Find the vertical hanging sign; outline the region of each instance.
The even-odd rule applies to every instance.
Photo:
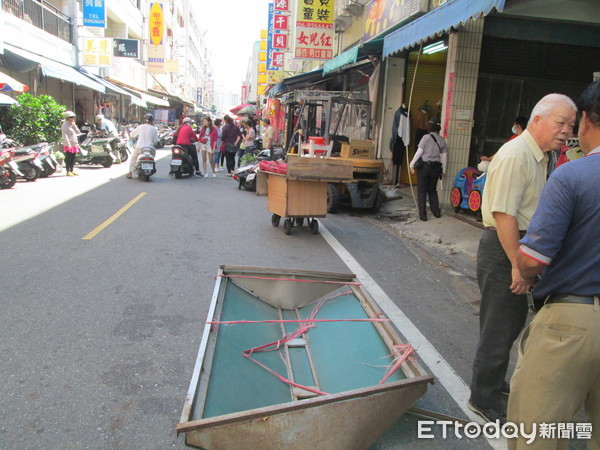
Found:
[[[83,6],[82,4],[83,14],[83,25],[90,27],[97,27],[106,28],[106,9],[105,0],[83,0]]]
[[[270,3],[268,9],[268,27],[267,50],[267,84],[275,84],[283,78],[284,52],[288,46],[288,35],[283,33],[288,31],[289,16],[281,14],[281,12],[275,10],[275,5]]]
[[[297,0],[296,18],[296,22],[294,42],[294,57],[304,59],[316,59],[325,60],[333,58],[334,16],[334,0]]]
[[[164,24],[163,7],[161,3],[150,3],[149,30],[148,57],[147,67],[150,73],[165,73],[165,59],[163,39],[164,29]]]

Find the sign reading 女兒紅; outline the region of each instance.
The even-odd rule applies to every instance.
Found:
[[[83,0],[83,25],[90,27],[97,27],[106,28],[106,9],[105,0]]]

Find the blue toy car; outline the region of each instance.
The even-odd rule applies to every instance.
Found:
[[[479,212],[481,208],[483,191],[488,172],[481,172],[472,167],[466,167],[458,172],[454,181],[454,186],[450,193],[450,202],[456,211],[463,209],[475,212]]]

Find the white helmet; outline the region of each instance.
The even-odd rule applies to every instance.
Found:
[[[189,117],[185,117],[182,122],[183,123],[188,123],[193,122],[193,119]]]
[[[76,117],[76,114],[72,111],[68,110],[63,113],[64,118],[69,118]]]
[[[103,114],[99,114],[96,116],[96,120],[99,120],[104,119],[104,115]]]

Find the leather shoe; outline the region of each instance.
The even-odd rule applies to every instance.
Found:
[[[421,216],[420,219],[422,221],[426,221],[428,220],[426,216]]]
[[[433,213],[434,217],[439,218],[441,217],[441,211],[437,211],[439,212],[435,212]]]

